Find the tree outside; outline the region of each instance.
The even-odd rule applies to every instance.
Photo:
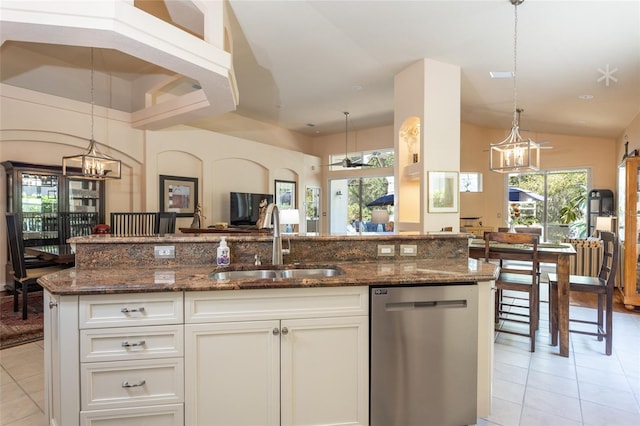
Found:
[[[546,228],[546,240],[553,241],[568,237],[575,238],[584,238],[586,234],[586,205],[587,183],[588,176],[586,170],[570,170],[568,171],[554,171],[525,174],[509,175],[509,185],[525,189],[544,196],[544,201],[535,201],[535,214],[531,216],[526,216],[522,218],[523,223],[531,224],[540,223]]]

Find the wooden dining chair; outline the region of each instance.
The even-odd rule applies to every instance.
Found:
[[[99,218],[98,213],[94,212],[58,212],[58,226],[59,244],[66,244],[67,240],[72,237],[91,235],[95,226],[98,224]]]
[[[40,287],[37,283],[37,279],[47,274],[57,272],[65,268],[61,265],[32,268],[27,268],[25,262],[23,237],[22,232],[22,224],[19,217],[16,213],[6,213],[7,232],[11,262],[11,276],[13,280],[13,312],[19,311],[19,294],[22,294],[22,319],[26,320],[28,316],[27,306],[28,298],[28,292],[30,288],[39,289]]]
[[[176,212],[157,212],[156,225],[155,234],[168,234],[175,233],[176,216]]]
[[[150,236],[156,234],[156,230],[157,212],[112,212],[110,215],[110,226],[111,234],[125,236]]]
[[[612,355],[613,305],[615,278],[618,265],[618,240],[613,232],[601,231],[600,236],[604,246],[604,251],[601,266],[597,277],[574,275],[569,276],[569,292],[596,294],[598,299],[597,308],[597,316],[596,321],[572,318],[569,311],[569,323],[578,323],[596,326],[594,331],[568,328],[570,332],[587,335],[596,336],[599,341],[605,340],[605,355]],[[556,273],[549,273],[551,323],[551,333],[558,333],[558,321],[567,320],[558,318],[557,310],[558,300],[558,279]]]
[[[529,268],[521,267],[511,268],[508,262],[504,262],[500,268],[500,274],[496,281],[495,316],[495,331],[529,337],[531,353],[535,351],[536,331],[538,327],[539,312],[538,247],[538,235],[523,233],[493,232],[486,232],[484,236],[485,244],[485,261],[489,262],[492,258],[502,261],[524,261],[530,264]],[[499,253],[491,248],[498,244],[501,249]],[[512,327],[504,323],[516,323],[520,328]],[[523,253],[522,247],[532,248]],[[514,250],[512,253],[508,249],[512,246]],[[521,326],[526,325],[526,333]]]

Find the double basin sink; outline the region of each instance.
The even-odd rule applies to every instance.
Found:
[[[343,274],[342,270],[336,267],[320,267],[298,268],[294,268],[276,269],[278,268],[264,269],[238,270],[233,270],[214,272],[209,277],[219,281],[226,280],[245,279],[268,280],[293,279],[334,277]]]

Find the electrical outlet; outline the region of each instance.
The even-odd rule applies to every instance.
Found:
[[[377,248],[377,252],[378,256],[394,256],[395,254],[395,246],[393,245],[378,245]]]
[[[417,254],[417,245],[411,245],[401,244],[400,249],[400,255],[403,256],[416,256]]]
[[[159,258],[170,259],[175,258],[175,246],[154,246],[154,256],[157,260]]]

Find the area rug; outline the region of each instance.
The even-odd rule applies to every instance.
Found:
[[[43,339],[43,291],[35,291],[28,294],[28,316],[27,320],[22,320],[22,311],[13,312],[13,295],[3,295],[0,299],[0,349],[3,349]],[[19,301],[21,304],[22,300],[20,297]]]

